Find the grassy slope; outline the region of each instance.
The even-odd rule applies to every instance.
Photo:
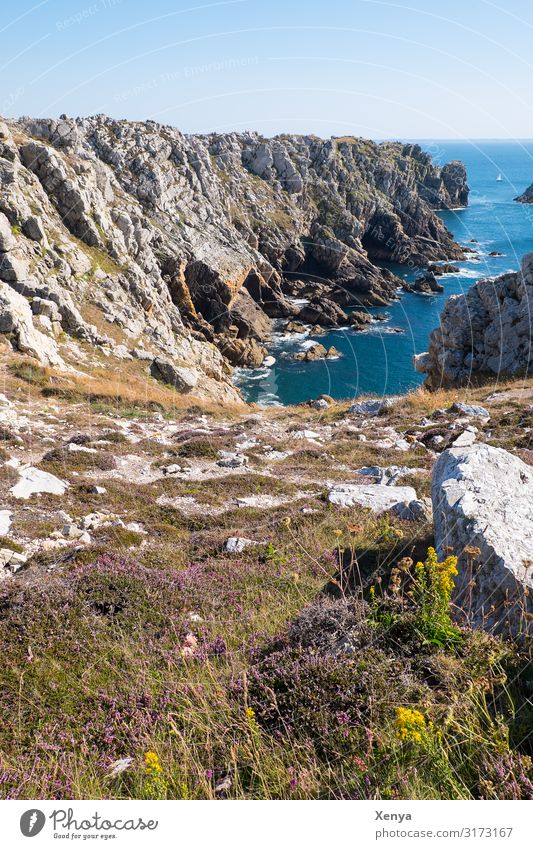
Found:
[[[8,373],[3,390],[29,408],[42,411],[47,403],[59,422],[54,444],[39,442],[38,429],[21,437],[37,458],[61,445],[61,434],[90,433],[91,445],[106,438],[92,467],[82,454],[56,453],[38,464],[72,482],[64,497],[40,496],[23,505],[5,502],[16,512],[9,545],[59,529],[58,508],[80,517],[97,508],[143,524],[146,535],[111,525],[94,531],[90,546],[41,551],[15,580],[4,582],[0,597],[0,709],[4,719],[0,733],[0,797],[21,798],[530,798],[533,791],[527,737],[531,716],[528,647],[451,625],[447,600],[435,585],[421,596],[412,565],[391,577],[391,568],[407,555],[419,560],[431,543],[431,528],[423,523],[393,522],[356,510],[338,513],[319,498],[328,478],[349,479],[358,465],[398,463],[422,469],[413,476],[419,495],[428,490],[429,460],[418,448],[399,455],[358,442],[344,424],[346,405],[335,405],[323,415],[301,407],[268,413],[269,441],[282,449],[290,430],[339,423],[324,449],[302,441],[273,473],[260,450],[248,449],[253,469],[192,480],[161,479],[143,484],[106,476],[107,493],[96,500],[87,487],[109,468],[108,454],[119,460],[136,452],[147,464],[208,462],[253,428],[246,412],[188,408],[171,392],[131,376],[126,385],[99,372],[89,398],[87,381],[61,378],[18,362]],[[531,458],[528,424],[531,383],[508,385],[506,399],[492,403],[489,440]],[[416,393],[403,400],[379,423],[405,430],[458,395]],[[128,421],[133,428],[154,420],[154,409],[183,428],[172,449],[142,435],[134,445],[124,440],[119,422]],[[230,535],[248,536],[259,543],[238,555],[223,554],[222,543]],[[263,494],[282,500],[278,506],[232,508],[233,498]],[[160,496],[194,498],[202,509],[192,512],[156,503]],[[339,585],[339,565],[351,568],[351,588],[364,584],[365,603]],[[206,439],[195,433],[199,414],[206,414],[211,432]],[[13,454],[14,435],[2,435],[4,456]],[[132,758],[123,772],[113,776],[113,764],[120,758]],[[485,399],[490,391],[482,388],[468,393],[472,401]],[[6,493],[10,473],[1,469]]]

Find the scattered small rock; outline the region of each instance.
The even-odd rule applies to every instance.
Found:
[[[251,539],[242,537],[230,537],[225,541],[224,546],[224,550],[228,553],[242,553],[245,549],[259,543]]]
[[[229,452],[221,452],[223,455],[221,459],[217,461],[217,466],[224,468],[238,468],[244,466],[248,464],[248,459],[245,455],[228,453]]]
[[[374,416],[378,416],[383,412],[391,408],[393,404],[392,400],[388,398],[382,398],[380,399],[372,399],[356,402],[350,406],[348,412],[352,414]]]
[[[457,413],[463,416],[468,417],[484,419],[490,419],[490,414],[486,408],[478,405],[472,405],[461,402],[456,402],[445,412],[452,413]]]

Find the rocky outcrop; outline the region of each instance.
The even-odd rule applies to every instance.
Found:
[[[312,362],[324,359],[336,359],[341,356],[340,352],[333,346],[328,349],[320,343],[317,343],[308,348],[307,350],[293,354],[290,358],[299,361]]]
[[[426,273],[416,278],[413,284],[405,282],[402,284],[402,288],[406,291],[411,292],[415,292],[423,294],[429,294],[440,293],[444,291],[444,286],[436,280],[435,274],[428,270]]]
[[[0,124],[0,330],[16,350],[37,359],[43,365],[63,369],[66,363],[85,362],[91,349],[96,356],[131,358],[150,363],[159,359],[184,372],[188,379],[167,381],[180,391],[221,401],[239,402],[239,392],[230,384],[230,369],[221,353],[206,336],[184,323],[190,319],[202,324],[195,311],[185,279],[185,266],[178,253],[162,267],[151,246],[158,232],[141,204],[122,190],[111,168],[81,149],[74,150],[66,132],[45,140],[31,138],[19,124]]]
[[[415,369],[428,375],[427,385],[434,388],[468,384],[472,378],[485,375],[508,375],[529,374],[532,368],[531,343],[533,336],[533,252],[523,258],[520,272],[504,274],[496,278],[479,281],[464,294],[449,297],[441,315],[440,327],[431,332],[428,352],[414,356]]]
[[[53,366],[61,368],[64,364],[58,350],[55,340],[41,332],[34,326],[32,310],[27,300],[4,282],[0,282],[0,333],[5,334],[12,339],[14,347],[19,351],[37,359],[43,366]]]
[[[531,467],[505,450],[480,444],[470,447],[449,449],[441,454],[433,470],[432,494],[436,543],[440,556],[445,557],[450,551],[459,556],[459,573],[456,579],[456,604],[467,610],[471,624],[496,631],[527,632],[527,618],[533,611],[531,591],[533,587],[533,473]]]
[[[531,184],[526,190],[523,194],[515,198],[515,201],[522,203],[527,203],[525,204],[533,203],[533,184]]]

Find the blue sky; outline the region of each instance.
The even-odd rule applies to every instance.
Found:
[[[2,0],[0,17],[1,73],[0,113],[12,118],[22,114],[41,116],[107,114],[117,118],[152,119],[191,132],[255,129],[268,135],[284,132],[314,133],[321,136],[351,134],[377,138],[533,138],[533,5],[525,0],[467,0],[387,2],[383,0],[269,0],[232,0],[210,3],[195,0]]]

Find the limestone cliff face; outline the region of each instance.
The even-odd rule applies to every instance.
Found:
[[[161,359],[192,370],[191,388],[216,393],[222,385],[228,393],[228,364],[258,364],[263,360],[271,317],[293,316],[298,311],[287,297],[297,277],[315,282],[319,296],[344,304],[382,304],[394,297],[399,278],[373,264],[384,260],[424,265],[431,260],[459,258],[462,252],[433,210],[466,204],[468,195],[464,166],[456,161],[439,169],[417,145],[294,136],[267,139],[252,133],[184,137],[177,129],[149,122],[135,123],[98,116],[86,119],[36,120],[26,118],[0,126],[0,211],[13,242],[0,255],[0,280],[26,298],[56,304],[55,328],[115,353]],[[95,309],[105,316],[104,330],[90,321]],[[39,319],[39,332],[51,334],[45,317]],[[119,345],[108,327],[116,327],[125,340]]]
[[[427,383],[433,388],[465,385],[478,375],[508,375],[531,374],[533,367],[531,348],[533,333],[533,252],[524,256],[520,272],[504,274],[494,279],[480,280],[464,294],[450,297],[444,306],[439,327],[431,332],[429,351],[414,357],[417,370],[428,374]]]

